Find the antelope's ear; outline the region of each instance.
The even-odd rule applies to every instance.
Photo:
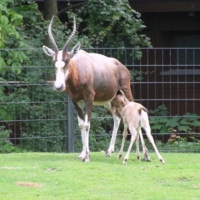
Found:
[[[124,99],[126,103],[129,103],[129,101],[126,97],[123,91],[121,90],[120,89],[121,94],[122,94]]]
[[[43,46],[43,50],[45,54],[51,57],[53,57],[55,53],[54,51],[46,46]]]
[[[70,53],[70,57],[72,58],[80,49],[81,44],[79,41],[72,49]]]

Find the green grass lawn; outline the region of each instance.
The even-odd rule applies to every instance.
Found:
[[[110,157],[104,157],[104,152],[95,153],[91,152],[91,162],[84,163],[77,159],[78,154],[28,153],[0,154],[0,199],[3,200],[60,200],[112,200],[200,200],[200,154],[165,153],[161,153],[166,163],[165,166],[158,161],[155,153],[150,153],[152,162],[143,162],[136,160],[135,154],[131,154],[127,165],[122,165],[122,159],[117,161],[117,152]]]

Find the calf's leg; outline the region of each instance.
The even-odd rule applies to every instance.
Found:
[[[129,124],[129,129],[131,133],[131,140],[129,145],[128,150],[126,154],[124,159],[123,164],[126,164],[129,158],[130,153],[134,142],[137,136],[137,134],[138,134],[136,129],[134,128],[136,127],[130,127],[130,126]]]
[[[124,120],[124,127],[122,139],[121,147],[118,155],[118,159],[120,159],[122,157],[124,146],[125,141],[127,136],[128,131],[127,128],[128,130],[128,125]]]
[[[148,154],[148,150],[145,144],[141,129],[140,127],[139,132],[140,137],[142,145],[142,146],[144,157],[144,159],[141,159],[148,162],[151,162],[150,157]]]
[[[140,155],[139,144],[139,134],[137,134],[136,139],[136,156],[138,160],[140,159]]]
[[[144,126],[146,127],[142,127],[144,128],[148,138],[154,149],[156,153],[158,158],[160,161],[161,162],[164,164],[165,164],[165,162],[161,155],[160,154],[156,146],[153,138],[151,134],[151,130],[149,125]]]

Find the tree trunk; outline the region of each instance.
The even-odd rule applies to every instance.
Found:
[[[58,0],[44,0],[44,4],[45,8],[44,13],[44,18],[45,20],[49,20],[51,19],[53,15],[57,15],[58,14],[57,1]],[[50,47],[51,47],[51,46],[48,34],[47,34],[44,40],[44,45]],[[46,80],[51,81],[55,80],[54,79],[54,76],[50,75],[47,75],[46,78]]]
[[[53,15],[57,15],[58,14],[57,1],[58,0],[44,0],[45,11],[44,12],[44,18],[45,20],[49,20],[51,19]],[[44,44],[44,45],[49,46],[50,46],[50,43],[48,35],[45,37]]]

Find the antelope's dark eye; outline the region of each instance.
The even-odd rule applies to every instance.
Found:
[[[66,63],[66,65],[69,63],[70,59],[70,55],[68,53],[64,53],[63,56],[62,60]]]

